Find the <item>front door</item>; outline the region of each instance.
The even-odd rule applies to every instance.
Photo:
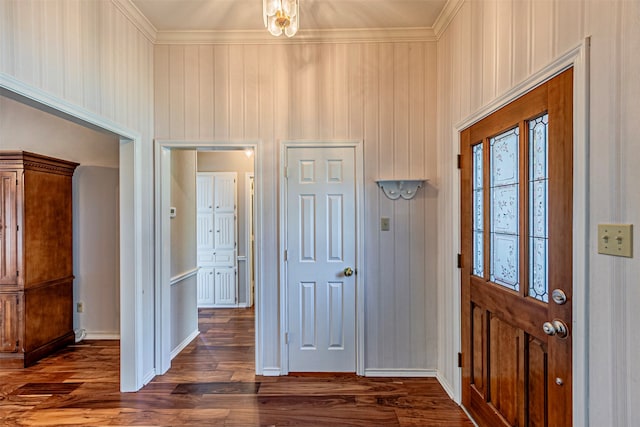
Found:
[[[465,130],[461,134],[461,174],[462,298],[463,404],[481,426],[539,426],[568,427],[572,425],[572,138],[572,104],[573,70],[569,69]]]
[[[355,270],[356,252],[356,198],[355,149],[351,147],[289,147],[287,151],[286,196],[287,209],[286,244],[289,372],[356,372],[356,342],[355,335],[356,287],[355,275],[345,268]]]

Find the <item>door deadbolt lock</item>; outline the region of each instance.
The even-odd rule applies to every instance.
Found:
[[[548,322],[543,323],[543,330],[547,335],[552,336],[556,336],[560,338],[566,338],[568,335],[568,328],[566,324],[562,321],[557,319],[552,320],[554,321]]]
[[[345,277],[349,277],[353,275],[354,274],[354,270],[350,267],[346,267],[343,271]]]
[[[562,290],[560,289],[554,289],[552,293],[552,299],[556,304],[561,305],[565,304],[567,301],[567,297],[566,293]]]

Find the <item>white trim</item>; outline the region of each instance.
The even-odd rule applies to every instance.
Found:
[[[436,375],[436,377],[438,381],[450,398],[455,401],[456,399],[455,387],[448,381],[446,379],[442,374],[441,371],[437,370]]]
[[[263,175],[262,161],[263,157],[261,141],[219,141],[197,140],[171,140],[155,139],[154,144],[155,172],[155,204],[156,236],[155,242],[156,272],[155,288],[156,296],[156,327],[155,331],[156,347],[156,366],[161,368],[157,374],[164,374],[171,367],[170,348],[171,328],[168,315],[162,315],[170,312],[170,275],[169,268],[171,256],[169,243],[164,241],[169,239],[170,233],[168,209],[170,196],[170,149],[175,148],[187,149],[212,148],[233,150],[251,148],[254,152],[254,172],[256,176],[255,187],[255,211],[257,220],[255,225],[256,245],[256,252],[255,269],[257,301],[255,319],[255,340],[256,374],[261,376],[263,363],[262,351],[263,323],[259,297],[262,285],[262,216],[262,203],[261,182]]]
[[[264,368],[263,367],[261,376],[267,376],[265,377],[272,376],[281,376],[282,374],[281,369],[276,367],[271,367],[269,368]]]
[[[152,23],[148,19],[131,0],[111,0],[116,7],[141,33],[145,37],[152,43],[156,42],[157,35],[158,31]]]
[[[196,276],[199,270],[199,266],[171,278],[170,281],[170,286],[172,286],[191,277]]]
[[[196,329],[171,351],[171,355],[170,356],[171,360],[172,360],[197,337],[200,333],[201,332],[197,329]]]
[[[434,23],[433,27],[434,33],[437,39],[439,39],[453,20],[464,3],[464,0],[447,0],[447,2],[443,8],[440,14]]]
[[[119,172],[120,176],[120,293],[120,388],[123,392],[139,390],[144,384],[146,377],[142,372],[143,362],[142,314],[143,310],[141,297],[142,289],[142,269],[144,264],[141,243],[143,239],[142,220],[142,176],[141,135],[91,111],[21,81],[5,73],[0,73],[0,94],[7,92],[11,95],[16,95],[41,109],[89,128],[105,130],[120,136]]]
[[[245,45],[258,44],[262,45],[279,44],[341,43],[412,42],[434,42],[438,40],[432,27],[419,27],[417,28],[377,28],[355,29],[327,29],[321,30],[301,29],[295,37],[284,39],[271,36],[266,30],[223,30],[157,31],[155,44],[241,44]]]
[[[589,323],[588,308],[589,222],[589,166],[589,60],[590,38],[586,37],[580,44],[559,57],[551,63],[475,113],[454,126],[451,148],[454,159],[459,152],[459,133],[463,130],[512,101],[516,99],[570,67],[574,68],[574,110],[573,215],[573,351],[573,425],[588,426],[588,357],[588,335]],[[449,171],[453,184],[452,204],[451,206],[454,224],[450,238],[459,248],[460,242],[459,226],[460,222],[460,188],[459,171],[452,165]],[[453,317],[455,335],[452,338],[460,351],[461,340],[460,319],[460,290],[459,279],[453,284],[455,309]],[[454,400],[460,404],[461,382],[460,369],[456,369],[454,379]],[[458,269],[452,265],[452,277],[459,277]]]
[[[88,340],[119,340],[120,338],[120,333],[118,332],[86,332],[85,337],[84,335],[83,341]]]
[[[278,169],[278,179],[280,183],[280,213],[279,217],[280,231],[279,255],[280,287],[280,342],[282,375],[288,374],[288,344],[284,343],[288,324],[287,301],[287,270],[284,255],[287,240],[286,227],[287,222],[286,181],[282,178],[285,172],[288,148],[328,148],[345,147],[354,148],[356,180],[355,197],[357,215],[356,260],[355,264],[356,276],[356,375],[365,375],[365,288],[366,276],[364,244],[364,187],[363,140],[317,140],[280,140],[280,156]]]
[[[437,378],[438,374],[437,370],[433,369],[365,369],[364,376],[369,377],[388,377],[392,378],[409,377],[422,377],[420,378],[430,377]]]
[[[246,300],[244,304],[239,304],[238,307],[251,307],[254,303],[253,298],[252,279],[251,281],[253,264],[251,246],[251,234],[250,236],[251,226],[255,220],[253,216],[254,211],[255,208],[251,206],[252,202],[251,193],[251,184],[255,179],[255,172],[245,172],[245,186],[244,191],[245,199],[244,203],[245,215],[245,251],[246,255],[243,257],[239,256],[237,257],[238,261],[245,261],[245,277],[246,281],[245,296]]]
[[[144,376],[142,380],[142,384],[145,385],[149,383],[156,375],[156,373],[154,369],[152,369]]]

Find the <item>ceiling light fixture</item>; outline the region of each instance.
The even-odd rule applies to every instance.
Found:
[[[277,37],[284,33],[288,37],[294,36],[298,30],[299,16],[299,0],[263,0],[263,17],[265,26],[272,35]]]

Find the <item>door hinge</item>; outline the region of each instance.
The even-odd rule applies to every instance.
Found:
[[[19,345],[20,341],[18,340],[16,340],[16,349],[19,349]]]
[[[284,337],[285,344],[289,344],[289,333],[287,332],[285,332]]]
[[[19,225],[15,226],[17,227],[17,231],[19,231]]]
[[[19,272],[17,269],[16,274],[16,276],[19,277]]]
[[[286,262],[288,259],[288,252],[286,249],[284,252],[284,261]]]
[[[460,169],[461,169],[462,162],[462,158],[460,154],[458,154],[457,157],[457,168]]]
[[[457,268],[462,268],[462,254],[457,254]]]
[[[16,305],[19,305],[20,300],[18,296],[16,296]]]
[[[462,362],[463,361],[462,357],[462,353],[460,352],[458,352],[457,357],[458,358],[457,363],[458,367],[461,368],[463,367]]]

